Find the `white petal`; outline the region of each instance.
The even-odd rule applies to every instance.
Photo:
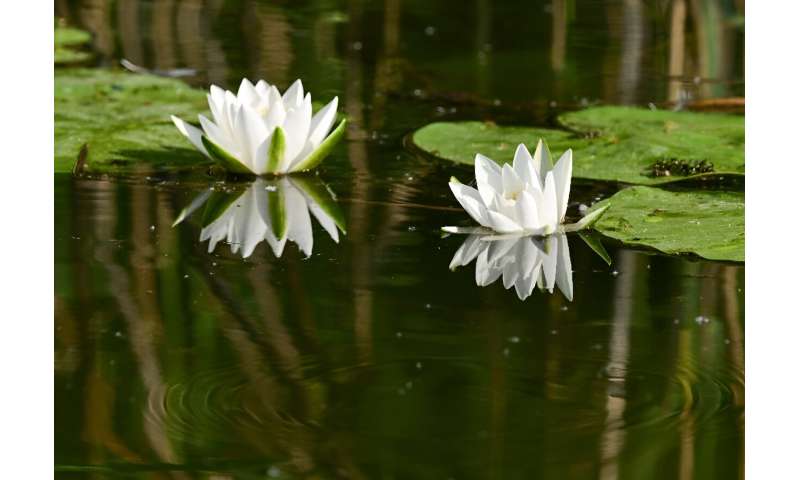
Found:
[[[258,210],[257,199],[253,184],[243,196],[241,204],[235,218],[235,240],[231,243],[235,243],[241,246],[243,259],[249,257],[252,253],[257,245],[263,240],[267,227],[262,218]]]
[[[286,146],[285,153],[279,168],[282,171],[288,171],[290,167],[297,159],[307,141],[311,118],[312,110],[311,99],[310,94],[305,96],[300,106],[288,111],[282,127],[286,135]]]
[[[557,205],[557,217],[559,222],[563,222],[568,204],[572,172],[572,150],[568,149],[561,157],[552,170],[554,177],[556,189]]]
[[[339,239],[337,226],[335,222],[319,205],[312,201],[308,201],[307,197],[309,210],[328,234],[334,242],[338,243]]]
[[[335,120],[338,106],[338,95],[330,102],[313,116],[311,120],[309,134],[309,141],[314,149],[319,146],[322,141],[326,138]]]
[[[488,262],[488,250],[483,250],[476,261],[476,284],[479,286],[487,286],[497,280],[502,273],[502,269],[495,267]]]
[[[268,95],[270,86],[266,81],[262,79],[263,80],[259,80],[255,86],[255,89],[259,96],[263,98],[265,100]]]
[[[286,110],[280,98],[280,95],[276,87],[272,86],[270,88],[268,96],[269,100],[269,107],[264,121],[268,130],[271,132],[276,126],[281,126],[283,123],[286,116]]]
[[[481,236],[473,234],[474,235],[469,235],[456,252],[451,261],[449,267],[452,270],[458,267],[466,265],[473,261],[480,252],[489,247],[489,243],[481,241]]]
[[[519,144],[515,153],[513,164],[513,168],[523,182],[526,184],[532,183],[535,178],[538,184],[538,178],[536,173],[534,170],[533,160],[528,150],[524,144]]]
[[[557,198],[555,182],[553,173],[549,172],[546,176],[545,181],[545,186],[541,203],[539,209],[539,216],[540,224],[545,230],[545,234],[553,233],[556,229],[558,223]]]
[[[286,213],[288,226],[287,231],[287,238],[296,243],[302,252],[307,256],[311,256],[313,245],[313,234],[311,221],[305,198],[297,189],[286,182],[284,185],[284,189]]]
[[[548,149],[544,147],[544,142],[540,139],[537,144],[535,152],[533,156],[533,168],[542,186],[544,185],[546,174],[550,171],[552,164],[552,160],[550,159]]]
[[[194,147],[206,156],[210,158],[210,156],[202,143],[202,131],[196,127],[189,124],[174,115],[171,118],[174,124],[183,135],[187,137]]]
[[[572,302],[573,296],[572,268],[567,236],[561,233],[557,238],[558,257],[557,261],[556,282],[557,286],[568,300]]]
[[[524,184],[510,164],[504,164],[502,168],[502,184],[503,192],[512,194],[517,193],[523,190]]]
[[[552,292],[555,283],[558,255],[558,244],[555,236],[550,235],[546,240],[546,254],[544,255],[542,267],[542,273],[544,280],[544,286],[548,291]]]
[[[282,97],[282,100],[286,108],[286,109],[299,107],[303,100],[304,95],[303,86],[301,80],[297,79],[286,91]]]
[[[471,187],[460,183],[450,182],[449,186],[455,197],[468,214],[477,222],[482,225],[491,228],[486,208],[483,203],[478,191]]]
[[[536,202],[532,194],[524,190],[520,195],[518,199],[515,207],[517,211],[516,217],[518,221],[525,230],[531,231],[535,231],[540,228],[540,224]]]
[[[209,120],[204,115],[199,115],[198,118],[205,134],[209,139],[232,155],[238,158],[239,156],[239,148],[234,144],[229,136],[223,132],[219,126]]]
[[[252,108],[257,108],[262,100],[260,96],[253,85],[246,77],[241,83],[237,95],[239,102]]]
[[[262,151],[265,153],[263,146],[265,140],[268,135],[266,127],[258,114],[248,106],[242,105],[238,110],[238,115],[237,122],[244,152],[241,160],[253,171],[255,171],[256,156]],[[266,161],[266,153],[264,156]]]
[[[503,233],[522,232],[522,227],[511,219],[501,213],[494,211],[488,211],[488,215],[490,223],[489,227],[498,232]]]
[[[488,205],[496,193],[502,193],[502,186],[501,169],[495,162],[481,154],[477,153],[475,159],[475,174],[477,187],[484,204]]]

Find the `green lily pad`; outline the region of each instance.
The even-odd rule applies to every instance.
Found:
[[[177,80],[102,69],[67,69],[55,71],[55,172],[71,172],[83,145],[87,146],[87,153],[82,171],[90,173],[128,174],[161,171],[177,171],[201,167],[211,162],[193,149],[176,129],[170,118],[171,114],[190,120],[207,109],[205,92],[191,87]]]
[[[575,176],[579,177],[636,184],[661,184],[689,178],[723,176],[743,176],[745,167],[744,152],[744,117],[735,115],[708,113],[678,112],[614,106],[592,108],[563,114],[559,118],[560,124],[584,136],[575,148]]]
[[[92,38],[90,33],[79,29],[67,27],[60,27],[56,25],[54,32],[54,62],[57,66],[86,62],[92,58],[92,53],[82,50],[89,46]]]
[[[430,124],[413,133],[412,142],[418,148],[435,157],[459,163],[473,164],[475,153],[483,153],[498,162],[511,162],[517,144],[523,143],[533,149],[539,138],[546,139],[555,155],[559,155],[569,147],[574,151],[573,177],[585,179],[647,185],[662,184],[681,180],[723,176],[744,176],[744,118],[739,116],[719,114],[663,111],[626,107],[597,107],[560,115],[559,122],[566,130],[512,126],[503,126],[479,122],[441,122]]]
[[[209,116],[205,90],[193,88],[178,80],[149,75],[102,69],[60,69],[55,71],[55,172],[71,172],[85,144],[87,154],[80,170],[85,173],[98,173],[119,175],[146,174],[158,172],[178,173],[193,170],[204,170],[214,163],[192,147],[188,141],[175,127],[169,116],[174,115],[188,121],[195,120],[201,112]],[[336,129],[329,137],[342,134],[341,129]],[[314,101],[313,107],[316,112],[321,106]],[[323,143],[323,147],[330,143],[327,138]],[[325,154],[330,149],[320,148]]]
[[[610,198],[598,203],[594,209],[611,206],[593,227],[604,235],[617,239],[626,245],[650,247],[668,254],[693,254],[710,260],[744,261],[745,245],[744,213],[745,212],[744,192],[713,191],[688,191],[676,192],[642,186],[625,188]]]

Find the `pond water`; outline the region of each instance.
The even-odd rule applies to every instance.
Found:
[[[464,118],[547,125],[562,109],[597,103],[682,104],[743,94],[743,8],[736,2],[553,1],[548,3],[475,1],[462,4],[391,0],[383,2],[109,1],[56,1],[56,15],[93,33],[98,66],[114,65],[122,58],[148,69],[188,73],[187,83],[235,88],[242,76],[264,78],[285,88],[298,76],[320,101],[337,95],[350,124],[346,139],[306,183],[222,184],[210,178],[178,179],[164,175],[118,178],[55,177],[55,471],[58,478],[738,478],[744,475],[744,266],[670,257],[605,242],[610,266],[578,236],[572,234],[552,245],[490,245],[474,259],[453,259],[468,236],[442,236],[440,226],[470,224],[445,185],[451,175],[471,179],[471,169],[417,157],[402,146],[408,132],[435,119]],[[292,210],[293,241],[276,246],[265,201],[279,195]],[[531,256],[554,269],[551,291],[536,289],[512,268]],[[572,190],[569,216],[578,218],[578,207],[615,192],[616,185],[576,184]],[[204,213],[213,198],[173,227],[182,211],[211,187],[224,196],[216,215]]]

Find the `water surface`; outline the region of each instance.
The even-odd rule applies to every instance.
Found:
[[[130,179],[55,177],[55,471],[59,478],[731,478],[743,477],[744,393],[744,266],[670,257],[605,244],[613,261],[610,267],[577,236],[568,236],[572,300],[559,289],[532,292],[524,302],[499,279],[485,287],[476,285],[476,260],[451,272],[449,265],[465,236],[441,236],[440,226],[469,224],[445,185],[450,175],[471,178],[470,168],[433,163],[403,150],[404,135],[433,119],[475,118],[545,125],[561,110],[599,102],[670,105],[742,94],[742,36],[735,7],[723,2],[469,2],[456,12],[450,3],[388,1],[384,2],[56,1],[56,14],[93,32],[100,66],[125,58],[150,70],[196,69],[188,83],[235,88],[241,76],[264,78],[285,88],[298,75],[320,101],[338,94],[351,125],[346,139],[313,178],[334,194],[347,226],[336,242],[313,215],[311,255],[289,241],[277,257],[268,241],[259,242],[246,258],[223,239],[209,253],[200,210],[173,228],[180,211],[206,189],[246,189],[248,185],[222,185],[210,178],[177,179],[157,174]],[[615,191],[616,185],[575,185],[569,212]]]

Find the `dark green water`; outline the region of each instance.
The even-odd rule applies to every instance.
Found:
[[[469,223],[445,185],[451,174],[470,179],[469,168],[430,163],[403,150],[403,137],[414,128],[437,118],[478,118],[546,125],[560,109],[595,103],[661,104],[742,95],[742,37],[735,2],[406,2],[369,2],[101,1],[56,1],[56,14],[93,32],[101,66],[125,58],[151,69],[196,68],[188,83],[236,88],[241,77],[264,78],[285,88],[298,75],[317,99],[338,95],[351,123],[346,140],[321,167],[319,177],[336,196],[347,227],[336,243],[313,217],[313,253],[308,257],[289,242],[278,259],[265,240],[245,259],[223,240],[208,254],[200,211],[173,228],[180,211],[212,184],[210,180],[177,181],[166,177],[99,179],[55,178],[55,471],[58,478],[494,478],[739,478],[743,476],[744,400],[744,270],[742,266],[668,257],[606,245],[614,263],[609,267],[576,236],[569,236],[573,301],[559,291],[535,291],[523,302],[499,280],[486,287],[476,286],[476,261],[451,272],[448,266],[465,237],[441,237],[439,226]],[[572,193],[570,213],[577,217],[577,206],[613,192],[614,186],[578,185]]]

